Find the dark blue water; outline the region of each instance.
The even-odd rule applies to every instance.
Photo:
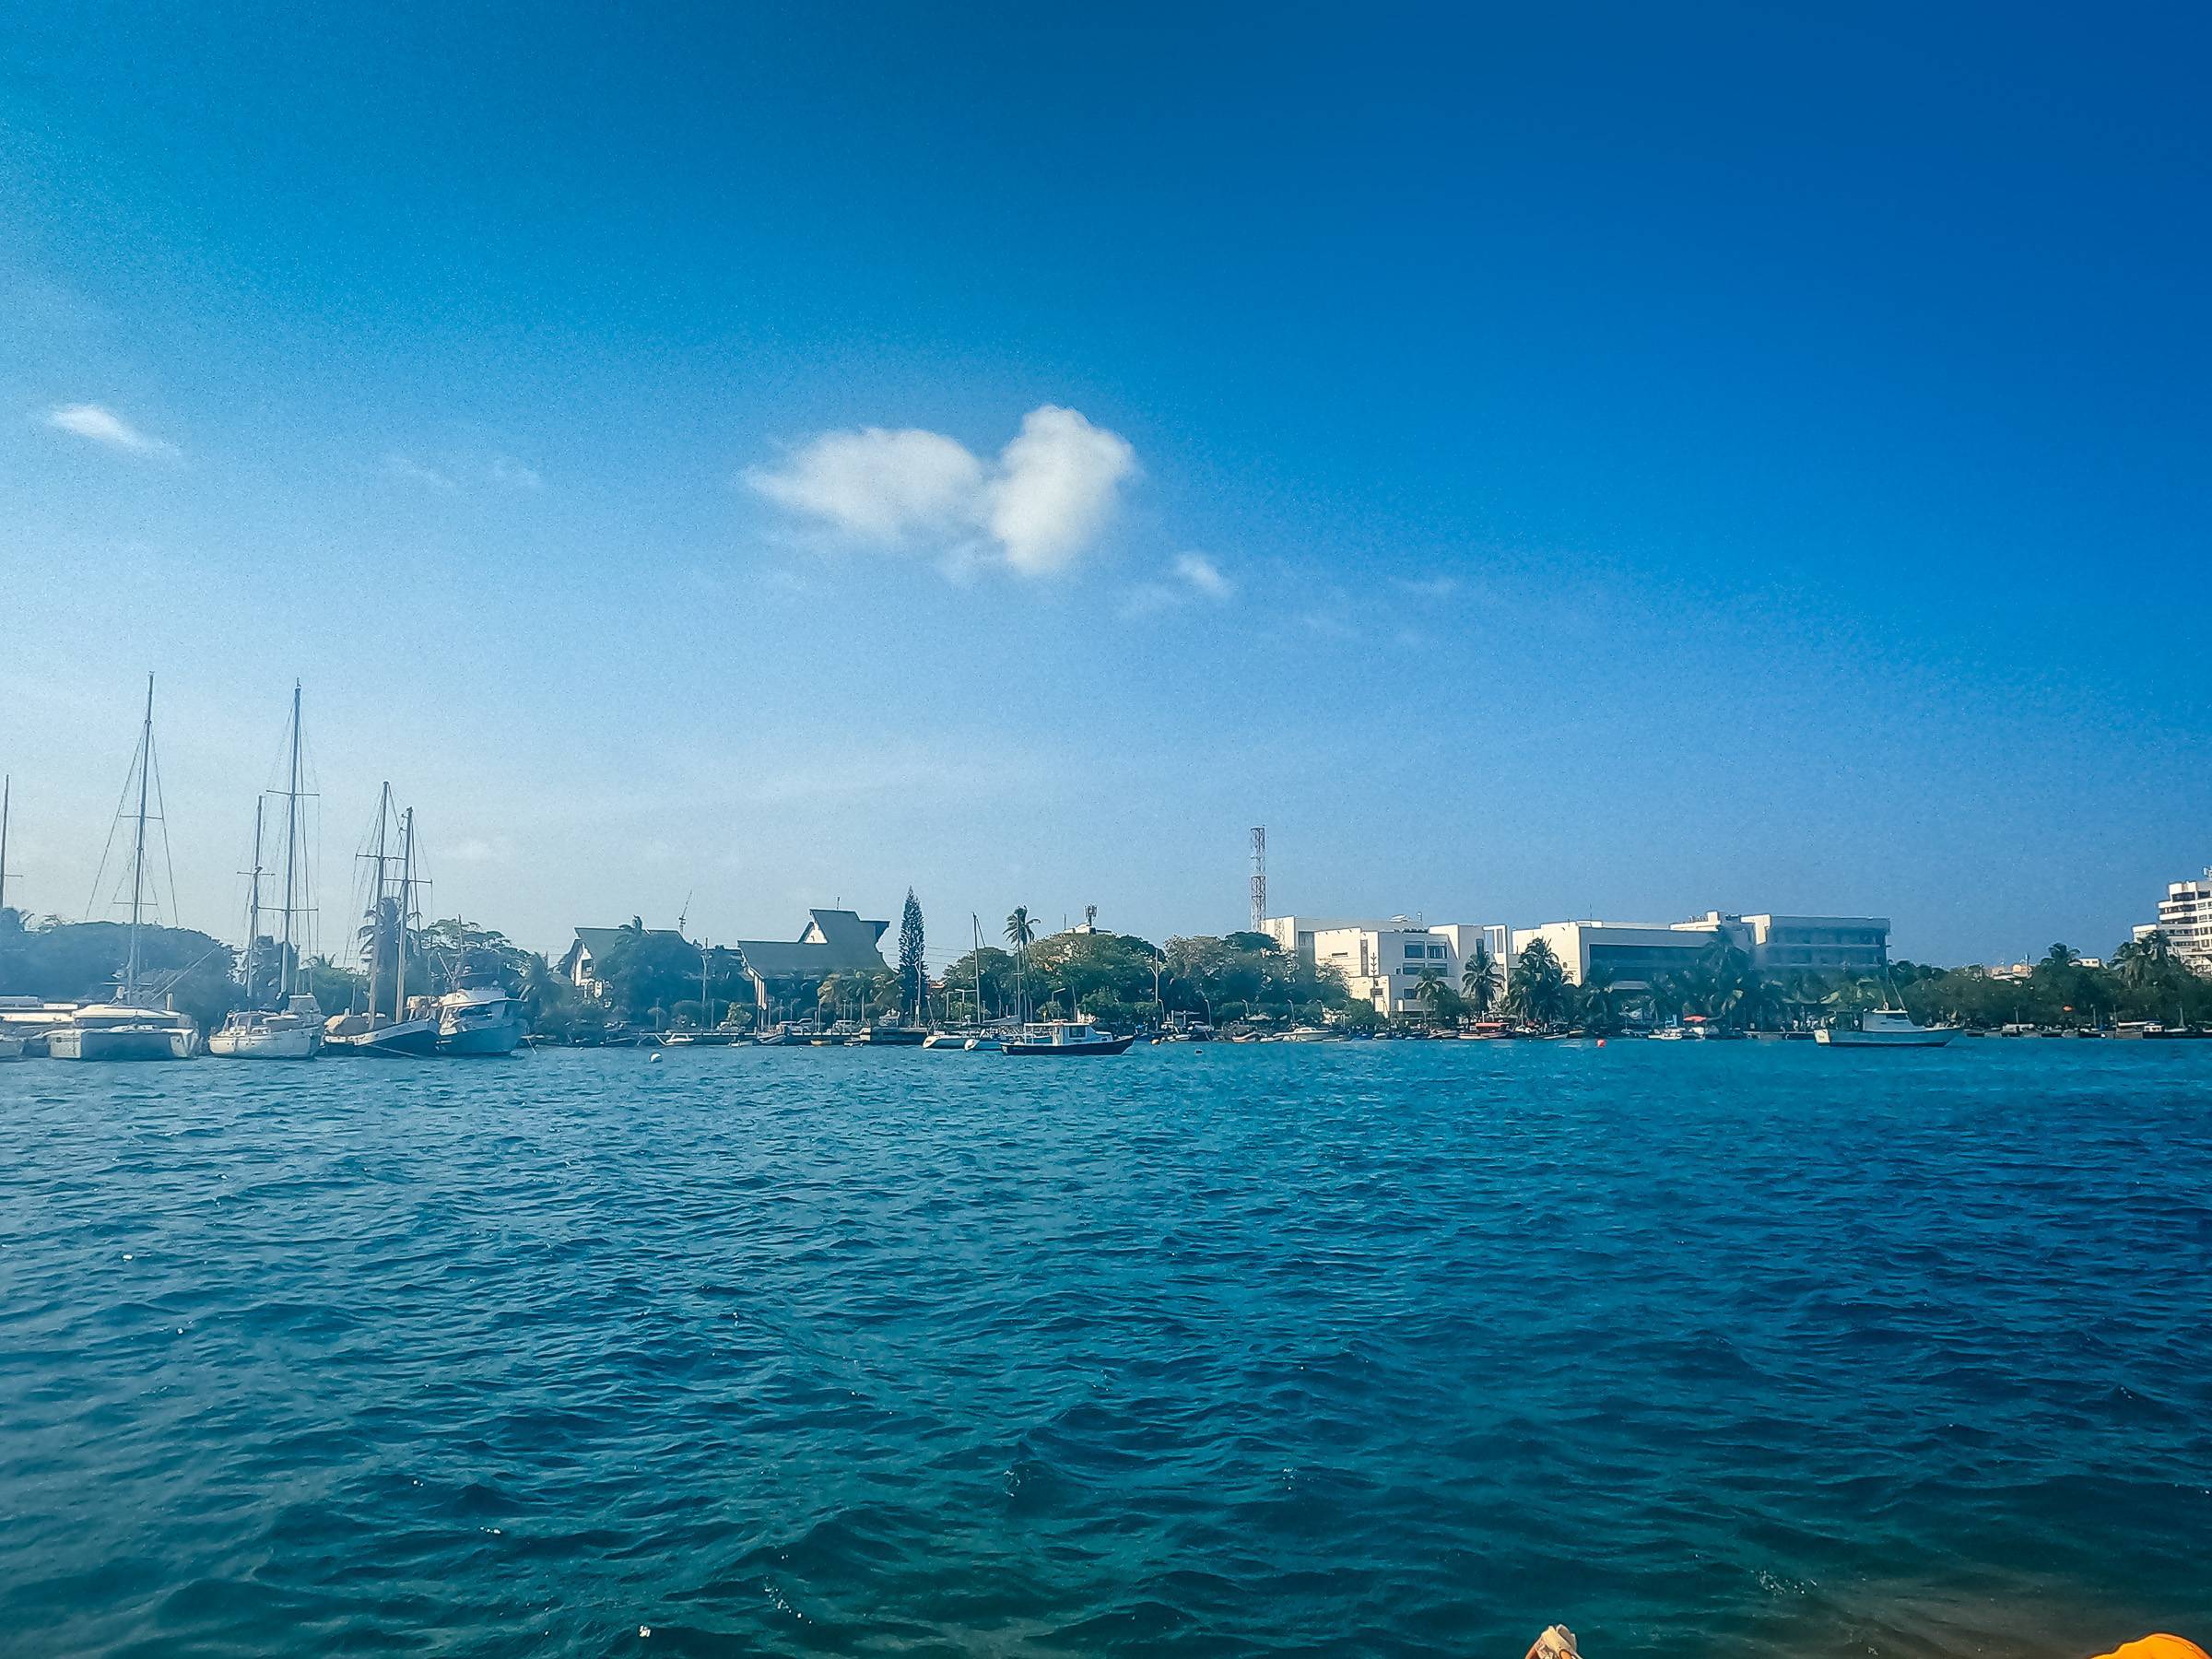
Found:
[[[1938,1053],[1839,1054],[1802,1045],[1369,1045],[1149,1050],[1102,1063],[814,1050],[545,1054],[510,1062],[0,1067],[0,1648],[37,1653],[1518,1653],[1546,1622],[1567,1621],[1594,1656],[2082,1653],[2155,1627],[2212,1632],[2212,1045],[1973,1041]]]

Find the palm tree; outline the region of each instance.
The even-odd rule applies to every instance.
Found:
[[[1461,993],[1470,1009],[1478,1019],[1486,1018],[1496,1005],[1501,994],[1497,962],[1488,951],[1487,943],[1478,941],[1472,955],[1462,969]]]
[[[2162,929],[2155,928],[2120,946],[2113,955],[2113,965],[2123,982],[2130,990],[2142,991],[2163,977],[2171,957],[2171,943]]]
[[[1538,937],[1522,948],[1507,984],[1506,1006],[1529,1023],[1540,1025],[1553,1024],[1562,1012],[1567,996],[1565,971],[1546,941]]]
[[[1416,987],[1415,997],[1423,1004],[1431,1023],[1449,1018],[1456,1012],[1457,994],[1433,969],[1425,967]]]
[[[1594,963],[1583,977],[1580,997],[1582,1019],[1585,1029],[1599,1034],[1609,1034],[1619,1027],[1615,977],[1610,968]]]
[[[1036,927],[1025,904],[1015,907],[1006,919],[1004,935],[1015,948],[1017,966],[1017,1017],[1026,1018],[1026,972],[1029,948],[1035,939]]]
[[[2063,943],[2053,943],[2039,965],[2045,969],[2061,970],[2078,966],[2081,959],[2077,953]]]

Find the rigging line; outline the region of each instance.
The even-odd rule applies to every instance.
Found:
[[[114,840],[133,792],[133,784],[136,777],[138,756],[135,753],[133,765],[126,775],[115,813],[111,821],[109,837],[97,870],[93,886],[85,912],[85,921],[94,920],[94,911],[113,849]]]
[[[172,843],[167,830],[165,800],[162,794],[160,775],[152,735],[149,730],[147,742],[148,763],[152,768],[155,800],[159,810],[159,818],[162,826],[161,838],[170,888],[169,927],[175,928],[181,924],[181,914],[174,877]]]

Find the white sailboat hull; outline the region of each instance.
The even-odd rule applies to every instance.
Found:
[[[321,1031],[311,1029],[274,1030],[262,1029],[220,1029],[208,1037],[209,1054],[228,1058],[304,1059],[315,1056],[321,1046]]]

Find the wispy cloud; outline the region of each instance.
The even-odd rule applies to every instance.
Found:
[[[1236,592],[1235,585],[1208,556],[1195,552],[1186,552],[1178,556],[1173,562],[1174,574],[1189,588],[1201,596],[1218,601],[1229,599]]]
[[[46,417],[47,426],[116,450],[151,458],[176,459],[181,453],[174,444],[144,432],[104,406],[94,404],[78,404],[55,406]]]
[[[1173,559],[1164,578],[1135,584],[1123,594],[1121,615],[1131,619],[1154,615],[1201,600],[1215,603],[1224,602],[1236,593],[1236,584],[1211,558],[1198,552],[1185,552]]]
[[[498,452],[488,456],[445,455],[429,462],[406,453],[394,452],[385,455],[382,470],[387,477],[398,482],[455,495],[483,487],[530,492],[544,488],[544,477],[538,470],[509,454]]]
[[[797,447],[778,466],[751,468],[743,476],[752,489],[787,512],[852,544],[886,548],[935,550],[945,557],[947,574],[961,577],[980,563],[994,563],[1025,576],[1049,576],[1070,570],[1100,539],[1118,509],[1122,487],[1138,472],[1134,449],[1121,435],[1095,425],[1076,410],[1046,405],[1025,416],[1020,431],[989,465],[955,439],[928,430],[872,428],[822,433]]]
[[[460,487],[453,477],[440,469],[401,453],[394,453],[385,455],[382,469],[387,477],[446,493],[457,493]]]

